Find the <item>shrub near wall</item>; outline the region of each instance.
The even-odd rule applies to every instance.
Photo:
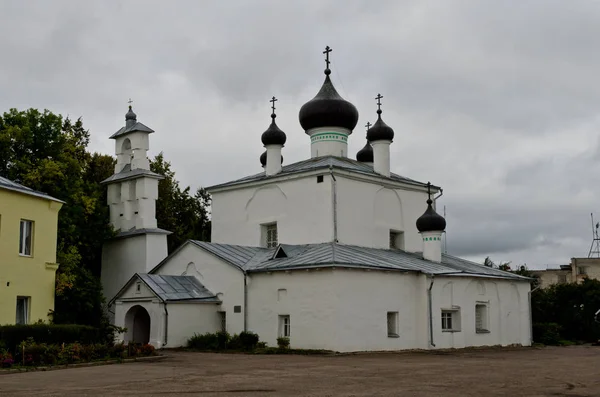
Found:
[[[114,342],[112,330],[108,329],[102,329],[89,326],[79,325],[45,324],[33,324],[31,325],[10,325],[0,326],[0,341],[8,351],[14,353],[20,344],[30,338],[38,343],[53,344],[73,343],[77,342],[81,344],[106,344],[110,345]]]

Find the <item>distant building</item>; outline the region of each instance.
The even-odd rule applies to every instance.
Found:
[[[571,258],[571,261],[569,265],[561,265],[560,268],[554,268],[543,270],[532,270],[533,275],[539,279],[539,285],[543,288],[556,284],[562,284],[575,282],[578,283],[582,282],[585,278],[594,279],[600,279],[600,258]]]
[[[64,202],[4,178],[0,177],[0,324],[28,324],[40,319],[47,320],[49,311],[54,309],[55,283],[55,273],[58,267],[56,260],[58,213]]]

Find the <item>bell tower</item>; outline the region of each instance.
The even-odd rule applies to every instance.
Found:
[[[167,256],[167,235],[171,233],[157,227],[155,207],[158,196],[158,182],[165,177],[151,171],[147,154],[149,147],[149,135],[155,131],[138,121],[131,105],[125,116],[125,125],[109,138],[115,140],[115,150],[117,161],[113,175],[102,182],[108,189],[107,199],[110,213],[110,223],[117,232],[115,237],[105,242],[102,253],[101,279],[105,298],[109,302],[135,273],[146,273]]]

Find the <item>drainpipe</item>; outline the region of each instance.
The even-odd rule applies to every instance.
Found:
[[[533,340],[533,327],[532,298],[532,293],[541,287],[539,284],[538,286],[528,292],[529,315],[530,335],[530,345],[533,345],[534,341]]]
[[[434,347],[436,347],[436,346],[434,342],[433,321],[432,297],[432,289],[434,282],[434,275],[430,273],[431,280],[430,287],[429,285],[428,292],[428,307],[429,321],[430,341],[430,345]]]
[[[162,347],[167,346],[168,342],[168,316],[169,314],[167,308],[167,302],[165,301],[164,300],[163,305],[165,313],[165,318],[164,337],[164,343]]]
[[[330,164],[329,170],[332,178],[333,201],[333,233],[334,235],[333,242],[336,243],[338,242],[337,223],[337,181],[333,173],[333,168]]]
[[[244,331],[247,332],[247,324],[248,302],[247,283],[247,275],[245,271],[244,272]]]

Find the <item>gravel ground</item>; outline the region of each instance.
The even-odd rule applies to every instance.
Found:
[[[0,396],[158,396],[167,395],[192,396],[474,396],[600,396],[600,347],[584,346],[565,347],[494,349],[480,349],[438,352],[385,353],[328,356],[213,354],[168,351],[168,358],[157,362],[137,363],[68,369],[44,372],[34,372],[0,376]]]

